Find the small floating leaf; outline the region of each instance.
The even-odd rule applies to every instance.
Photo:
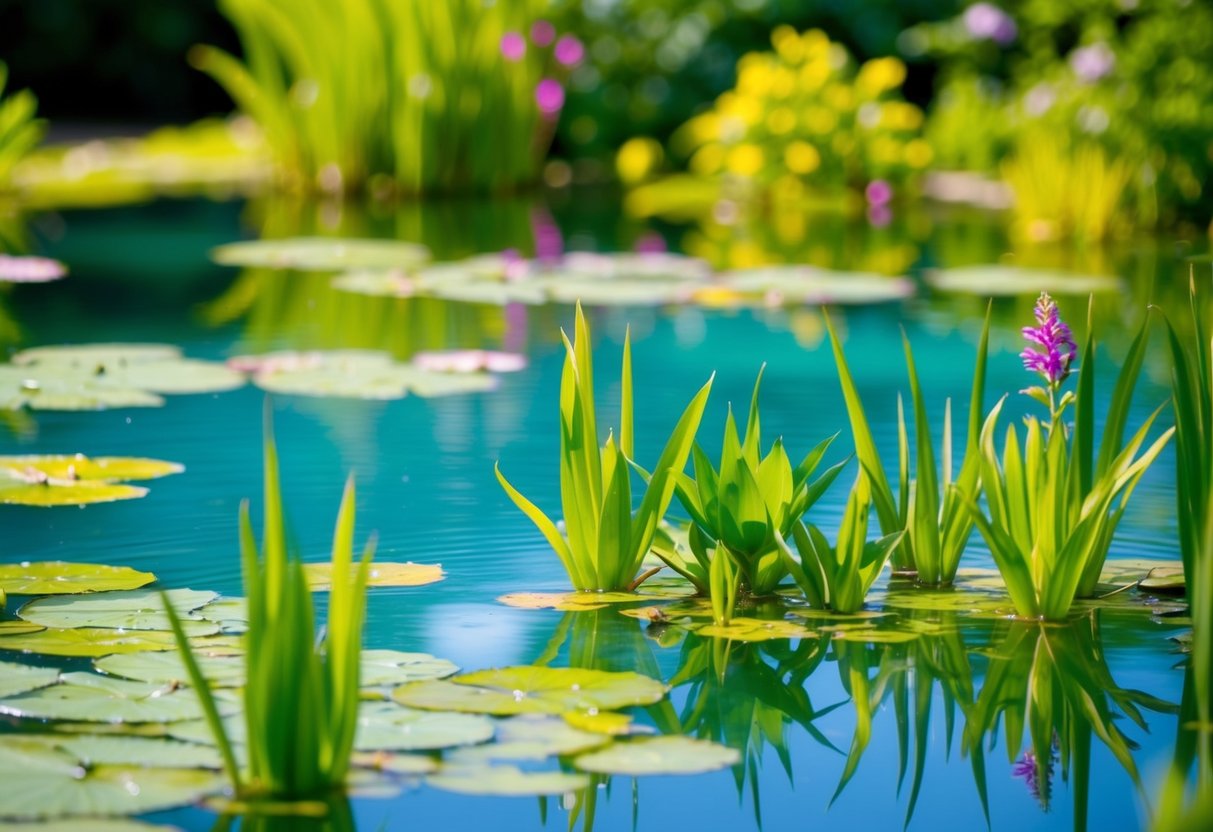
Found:
[[[437,658],[429,654],[403,652],[391,650],[365,650],[361,651],[361,684],[364,688],[397,685],[413,681],[444,678],[459,672],[459,667],[448,660]]]
[[[169,722],[199,718],[203,714],[193,691],[174,689],[170,686],[152,685],[82,672],[62,673],[61,683],[19,696],[0,700],[0,712],[14,717],[92,722]],[[230,713],[234,708],[229,700],[219,700],[221,709]]]
[[[98,657],[113,653],[172,650],[176,647],[172,632],[154,631],[125,632],[107,628],[48,629],[28,622],[0,621],[0,650],[11,650],[67,657]]]
[[[612,736],[622,736],[633,732],[633,722],[632,717],[626,714],[611,712],[600,712],[594,713],[582,711],[573,711],[562,714],[562,718],[570,725],[581,730]]]
[[[834,631],[832,637],[836,640],[874,644],[890,644],[903,643],[915,640],[920,637],[921,633],[912,631],[866,628],[855,628]]]
[[[1122,283],[1115,277],[1079,274],[1057,271],[988,264],[927,271],[926,282],[939,291],[975,294],[987,297],[993,295],[1009,296],[1020,295],[1034,295],[1042,291],[1057,294],[1085,295],[1096,292],[1118,291]]]
[[[1139,582],[1140,589],[1158,593],[1178,595],[1183,595],[1186,591],[1186,586],[1183,568],[1162,566],[1151,569],[1148,575]]]
[[[103,765],[124,765],[166,768],[221,768],[221,760],[215,748],[169,739],[119,735],[61,734],[23,734],[0,735],[0,748],[9,743],[16,743],[21,746],[40,744],[49,749],[55,749],[71,755],[86,766]]]
[[[520,666],[462,674],[449,680],[422,681],[401,686],[391,694],[397,702],[410,707],[440,710],[507,715],[542,713],[558,715],[568,711],[609,710],[631,706],[652,704],[663,698],[667,689],[665,685],[649,677],[633,672],[611,672],[585,669]]]
[[[352,762],[354,766],[403,775],[422,775],[432,773],[438,769],[438,762],[432,757],[419,754],[404,754],[381,752],[356,752],[352,755]]]
[[[0,587],[12,595],[52,595],[137,589],[154,581],[155,575],[129,568],[87,563],[71,563],[59,561],[44,562],[27,562],[15,564],[0,564]]]
[[[91,459],[78,454],[41,456],[0,456],[0,503],[37,506],[78,505],[143,497],[148,489],[116,483],[121,481],[157,478],[185,470],[180,464],[151,459],[103,457]]]
[[[163,609],[159,592],[139,589],[86,595],[42,598],[29,602],[18,611],[18,615],[24,620],[50,628],[98,627],[119,630],[170,630],[169,620]],[[175,588],[164,593],[173,605],[187,634],[193,636],[218,634],[220,627],[216,622],[190,617],[193,611],[209,603],[218,597],[216,593]]]
[[[8,662],[0,662],[0,699],[55,684],[59,677],[59,671],[55,668],[36,667]]]
[[[211,258],[217,263],[223,265],[306,271],[334,271],[359,268],[392,269],[410,269],[423,265],[431,258],[427,248],[418,244],[394,240],[342,238],[296,237],[292,238],[245,241],[219,246],[211,251]]]
[[[95,669],[106,674],[147,683],[189,685],[189,678],[180,654],[175,651],[145,652],[107,655],[94,661]],[[202,649],[195,649],[195,658],[203,675],[214,688],[241,687],[245,679],[244,656],[238,653],[231,655],[206,655]]]
[[[709,624],[696,627],[694,631],[701,635],[725,638],[732,640],[751,642],[763,641],[775,639],[806,638],[816,636],[815,631],[795,622],[784,620],[767,620],[737,617],[733,619],[728,626]]]
[[[680,736],[664,736],[618,742],[607,748],[577,757],[573,763],[582,770],[597,773],[637,776],[660,774],[695,774],[721,769],[737,764],[741,759],[737,750],[709,741]]]
[[[421,586],[442,580],[445,576],[440,565],[415,564],[411,562],[397,563],[375,560],[369,567],[368,586],[380,587]],[[310,588],[314,591],[328,591],[331,585],[331,564],[327,563],[304,564],[304,568]]]
[[[129,819],[112,819],[93,817],[88,820],[88,832],[181,832],[177,827],[151,824]],[[41,822],[10,823],[5,826],[6,832],[82,832],[79,821],[69,820],[52,821]]]
[[[840,272],[807,265],[767,266],[724,273],[713,286],[694,296],[696,302],[704,301],[711,306],[739,306],[801,304],[865,304],[900,300],[914,295],[914,284],[904,277],[858,272]],[[725,303],[721,290],[732,292],[732,299]]]
[[[456,373],[427,370],[411,364],[397,362],[387,353],[363,350],[335,350],[307,352],[280,352],[257,356],[240,356],[229,360],[229,366],[251,373],[254,385],[270,392],[300,395],[385,400],[398,399],[410,394],[428,397],[492,390],[496,383],[494,377],[485,373]]]
[[[555,771],[524,771],[514,766],[502,765],[457,765],[442,767],[437,773],[427,777],[426,782],[436,788],[461,794],[507,796],[561,795],[589,786],[589,778],[584,775]]]
[[[364,703],[360,709],[355,747],[358,751],[412,751],[433,750],[483,742],[493,737],[494,729],[493,722],[485,717],[462,713],[444,713],[410,709],[391,703]]]
[[[539,761],[549,757],[573,755],[603,746],[612,740],[608,734],[582,730],[573,727],[563,719],[545,715],[523,715],[500,721],[497,725],[496,742],[459,749],[447,755],[444,760],[460,765],[481,764],[503,760],[526,760]]]

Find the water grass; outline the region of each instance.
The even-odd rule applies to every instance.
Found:
[[[630,479],[634,463],[633,398],[630,335],[625,336],[622,369],[619,436],[617,442],[612,431],[602,448],[598,446],[590,329],[581,307],[577,304],[573,342],[561,331],[566,352],[560,392],[560,484],[564,530],[508,482],[497,464],[494,469],[501,487],[542,533],[559,558],[576,589],[595,591],[630,590],[673,496],[677,476],[684,468],[713,383],[710,377],[683,411],[648,480],[639,508],[633,511]]]
[[[242,773],[209,684],[201,673],[179,619],[169,603],[164,605],[190,678],[222,756],[224,767],[239,797],[290,800],[313,798],[341,788],[349,769],[359,708],[360,659],[367,581],[374,543],[369,543],[356,563],[353,546],[356,499],[352,475],[345,484],[332,545],[332,582],[326,626],[318,638],[313,603],[301,560],[288,550],[276,450],[267,412],[264,458],[264,530],[259,554],[246,499],[240,509],[240,549],[249,620],[245,637],[247,681],[243,692],[247,767]]]
[[[37,100],[30,90],[22,90],[4,95],[8,79],[8,67],[0,60],[0,191],[5,188],[15,165],[29,153],[41,140],[45,132],[45,122],[36,118]]]

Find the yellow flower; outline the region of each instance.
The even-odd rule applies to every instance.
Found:
[[[786,166],[791,172],[801,175],[809,175],[819,167],[821,159],[818,150],[811,144],[802,140],[797,140],[788,145],[784,153],[784,161]]]
[[[689,162],[689,168],[694,174],[706,176],[712,175],[720,171],[724,162],[725,152],[724,148],[718,143],[709,143],[700,148],[691,158]]]
[[[621,181],[627,184],[635,184],[645,179],[653,173],[662,162],[663,152],[661,144],[654,139],[647,137],[635,137],[625,142],[616,154],[616,169]]]
[[[772,31],[771,42],[782,59],[794,65],[802,60],[806,51],[803,42],[792,27],[785,24],[777,27]]]
[[[831,132],[837,127],[838,117],[833,111],[820,106],[806,108],[802,114],[802,119],[805,126],[811,133],[823,135]]]
[[[738,146],[729,151],[726,162],[726,168],[729,173],[744,177],[753,177],[762,169],[764,162],[763,153],[760,147],[751,143],[745,143]]]
[[[920,169],[926,168],[931,162],[934,156],[933,151],[928,143],[921,139],[914,139],[907,144],[905,148],[904,154],[906,162],[912,167]]]
[[[801,35],[801,41],[806,55],[811,56],[822,56],[828,51],[830,44],[829,38],[820,29],[812,29],[805,32]]]
[[[783,135],[789,133],[795,128],[797,120],[794,112],[789,107],[779,107],[771,112],[767,117],[766,124],[771,133],[775,135]]]
[[[856,79],[856,87],[866,94],[876,95],[884,91],[899,87],[904,81],[906,73],[905,63],[894,57],[885,57],[873,59],[865,63],[861,68]]]

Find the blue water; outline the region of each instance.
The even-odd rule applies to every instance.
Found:
[[[432,586],[371,592],[366,644],[434,653],[469,669],[532,662],[544,651],[563,620],[561,612],[512,610],[494,601],[506,591],[564,589],[568,582],[541,537],[495,484],[491,467],[497,459],[514,484],[545,510],[558,509],[556,401],[562,357],[557,328],[571,324],[572,309],[556,307],[518,312],[340,295],[311,275],[242,277],[206,261],[209,246],[250,234],[257,207],[193,202],[34,219],[37,247],[72,264],[72,278],[54,285],[21,287],[0,299],[22,330],[19,346],[112,340],[173,342],[193,357],[217,359],[274,348],[380,346],[404,357],[420,346],[520,346],[531,363],[488,394],[385,402],[278,397],[272,402],[290,525],[309,559],[324,559],[345,472],[357,473],[359,534],[378,531],[378,559],[441,563],[448,578]],[[0,557],[6,561],[58,559],[123,564],[156,572],[163,584],[240,594],[234,523],[240,499],[259,495],[262,392],[248,387],[223,394],[170,397],[165,408],[33,415],[19,431],[0,427],[0,452],[150,456],[182,462],[187,473],[155,482],[146,499],[74,510],[1,509]],[[846,415],[819,312],[591,309],[602,425],[613,423],[624,326],[631,325],[635,364],[637,452],[650,463],[685,403],[712,371],[717,377],[699,439],[714,457],[727,403],[745,409],[755,375],[764,361],[763,428],[768,441],[782,434],[792,457],[839,430],[832,459],[850,453]],[[898,795],[898,731],[895,711],[887,697],[875,712],[871,741],[853,780],[831,805],[845,759],[794,723],[786,726],[788,773],[769,743],[754,752],[756,766],[739,790],[733,772],[613,782],[599,797],[596,829],[754,829],[759,807],[764,828],[901,828],[910,776]],[[927,295],[912,301],[835,312],[884,459],[896,460],[896,391],[905,388],[899,326],[913,342],[925,390],[937,417],[950,396],[960,442],[982,303]],[[358,829],[530,829],[542,826],[538,800],[461,797],[422,787],[390,800],[355,799]],[[1169,247],[1122,251],[1098,267],[1130,275],[1127,292],[1098,302],[1097,323],[1111,347],[1099,383],[1107,396],[1117,360],[1149,297],[1173,297],[1186,280]],[[937,691],[922,791],[913,820],[915,828],[981,829],[986,822],[957,736],[948,755]],[[1119,685],[1178,702],[1182,678],[1166,638],[1174,629],[1140,619],[1104,621],[1104,656]],[[1173,465],[1169,449],[1142,481],[1113,548],[1112,557],[1176,558]],[[993,829],[1072,829],[1072,794],[1058,774],[1047,814],[1011,770],[1002,736],[986,758]],[[1122,767],[1096,739],[1092,755],[1090,829],[1139,829],[1146,806]],[[1011,417],[1025,409],[1015,391],[1029,383],[1015,354],[1030,298],[997,303],[986,401],[1009,392]],[[649,661],[667,681],[679,670],[679,651],[645,638],[640,621],[615,616],[599,638],[600,659],[621,668]],[[844,703],[812,723],[831,744],[846,752],[857,720],[832,653],[801,683],[816,707]],[[1149,791],[1172,752],[1176,718],[1147,711],[1148,734],[1122,718],[1118,724],[1140,746],[1134,756]],[[982,225],[975,244],[958,251],[946,226],[919,244],[918,264],[952,264],[998,259],[1014,247]],[[388,235],[414,226],[433,248],[455,253],[512,243],[498,234],[388,218],[362,229]],[[575,204],[556,214],[573,244],[609,249],[630,234]],[[1133,424],[1168,397],[1165,361],[1154,349],[1138,389]],[[830,528],[840,515],[846,489],[836,488],[814,509],[818,524]],[[215,816],[194,808],[157,816],[189,829],[209,828]],[[726,690],[743,701],[758,677],[742,670],[727,678]],[[966,628],[966,639],[979,648],[997,637],[988,626]],[[1085,317],[1085,299],[1064,298],[1062,312],[1075,321]],[[567,809],[551,800],[546,826],[566,827]],[[975,537],[967,565],[993,565]],[[234,302],[242,279],[255,286],[246,305]],[[565,643],[554,664],[565,664],[576,647]],[[670,695],[679,710],[689,692],[685,685]],[[985,662],[976,653],[974,685],[979,688]],[[775,661],[756,647],[756,661]],[[215,313],[225,298],[232,313]]]

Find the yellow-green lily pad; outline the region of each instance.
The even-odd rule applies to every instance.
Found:
[[[737,764],[741,760],[738,750],[709,741],[680,736],[663,736],[618,742],[604,749],[579,756],[573,763],[581,770],[595,773],[637,776],[661,774],[692,774],[713,771]]]
[[[114,723],[170,722],[200,718],[203,714],[194,691],[131,681],[82,672],[62,673],[61,683],[0,701],[0,713],[22,718]],[[235,709],[229,699],[217,698],[221,712],[230,712]]]
[[[611,735],[575,728],[561,718],[545,715],[522,715],[498,722],[495,742],[457,749],[446,755],[444,759],[448,762],[460,765],[484,764],[504,760],[519,760],[540,761],[550,757],[573,755],[601,747],[612,741]]]
[[[404,652],[392,650],[362,650],[361,655],[361,687],[377,687],[402,684],[407,682],[430,679],[439,679],[451,676],[459,671],[459,667],[450,661],[429,654]]]
[[[756,642],[777,639],[806,638],[816,636],[815,631],[795,622],[781,619],[770,620],[736,617],[729,624],[723,626],[710,623],[695,627],[694,631],[700,635],[724,638],[737,641]]]
[[[611,710],[631,706],[652,704],[662,699],[667,691],[665,684],[635,672],[612,672],[587,669],[520,666],[472,672],[444,680],[423,681],[406,684],[393,691],[393,699],[406,706],[426,709],[504,715],[544,713],[558,715],[568,711]]]
[[[13,742],[23,746],[38,744],[70,754],[86,766],[105,765],[124,765],[166,768],[199,768],[218,769],[222,767],[222,759],[215,748],[170,739],[120,735],[74,734],[21,734],[0,735],[0,747]]]
[[[0,818],[8,820],[32,820],[67,817],[139,814],[188,804],[223,787],[225,778],[210,770],[118,765],[83,766],[74,755],[33,742],[26,744],[14,741],[0,745],[0,781],[5,785],[0,791]]]
[[[36,506],[79,505],[143,497],[147,492],[147,488],[122,484],[128,480],[144,480],[181,472],[184,468],[176,463],[150,459],[103,457],[90,459],[80,454],[41,456],[0,456],[0,503]]]
[[[485,742],[494,735],[493,721],[481,716],[463,713],[444,713],[406,708],[390,702],[363,703],[359,713],[355,748],[360,751],[427,751]]]
[[[382,752],[361,752],[355,751],[351,760],[353,766],[401,775],[422,775],[432,773],[438,769],[438,762],[432,757],[421,754],[406,754]]]
[[[632,733],[634,729],[632,717],[627,714],[605,711],[598,712],[572,711],[560,715],[571,726],[581,730],[613,736],[622,736]]]
[[[368,578],[368,587],[396,587],[425,585],[442,580],[445,576],[441,566],[407,562],[401,563],[381,561],[371,561]],[[304,570],[310,588],[314,591],[328,591],[331,586],[332,568],[330,563],[304,564]]]
[[[0,564],[0,588],[13,595],[53,595],[137,589],[154,581],[156,575],[129,568],[87,563],[73,563],[58,561],[43,562],[27,562],[12,564]]]
[[[929,270],[925,276],[928,284],[939,291],[994,296],[1034,295],[1042,291],[1060,295],[1086,295],[1092,293],[1118,291],[1122,285],[1117,277],[1078,274],[1060,271],[1024,268],[1014,266],[987,264],[981,265]]]
[[[223,245],[213,249],[210,253],[214,262],[222,265],[306,271],[336,271],[359,268],[390,269],[412,269],[427,263],[431,255],[426,247],[415,243],[392,240],[374,239],[308,237],[245,241]]]
[[[146,631],[128,632],[107,628],[84,627],[69,629],[52,629],[22,621],[0,621],[0,649],[67,657],[98,657],[113,653],[173,650],[176,646],[173,633],[152,630]]]
[[[441,790],[470,795],[521,796],[560,795],[589,786],[589,778],[584,775],[557,771],[525,771],[514,766],[504,765],[444,765],[438,772],[425,778],[428,784]]]
[[[177,827],[152,824],[125,818],[103,818],[91,817],[88,822],[87,832],[181,832]],[[6,832],[81,832],[81,824],[74,820],[50,820],[52,821],[8,823],[4,826]]]
[[[107,655],[94,660],[94,667],[102,673],[136,681],[160,684],[189,685],[189,676],[179,652],[173,651],[143,652]],[[243,686],[245,679],[245,660],[242,654],[235,652],[224,655],[207,655],[201,650],[195,650],[195,659],[204,677],[212,687],[231,688]]]
[[[85,595],[40,598],[25,604],[17,613],[22,619],[49,628],[65,628],[90,627],[120,630],[170,630],[171,625],[164,610],[160,592],[138,589]],[[164,592],[178,614],[185,632],[191,637],[218,634],[221,627],[215,622],[192,617],[192,612],[218,598],[217,593],[184,589],[175,589]]]
[[[759,266],[757,268],[725,272],[704,294],[714,297],[712,305],[764,306],[879,303],[906,299],[914,294],[914,283],[904,276],[891,276],[873,273],[836,271],[807,265]],[[735,303],[721,304],[721,290],[733,292]]]
[[[9,662],[0,662],[0,699],[34,690],[54,684],[59,680],[59,669],[53,668],[37,667]]]
[[[495,376],[487,373],[439,372],[396,361],[387,353],[363,350],[334,350],[307,352],[281,352],[258,356],[240,356],[229,360],[230,366],[252,373],[253,384],[269,392],[296,395],[383,400],[399,399],[407,395],[433,397],[493,390],[497,384]]]
[[[1140,581],[1139,587],[1144,590],[1158,593],[1180,595],[1186,593],[1186,583],[1182,566],[1178,567],[1161,566],[1151,569],[1148,575]]]

